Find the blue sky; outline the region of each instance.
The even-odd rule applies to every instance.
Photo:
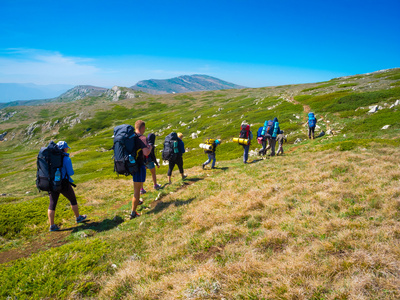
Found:
[[[400,67],[400,0],[353,1],[349,0],[325,1],[278,0],[274,1],[233,0],[227,1],[190,1],[166,0],[162,1],[42,0],[0,0],[0,83],[70,84],[88,84],[107,87],[115,85],[130,86],[143,79],[164,79],[186,74],[205,74],[250,87],[325,81],[335,77],[371,72],[389,68]]]

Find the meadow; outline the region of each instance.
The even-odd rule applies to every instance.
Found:
[[[116,103],[103,98],[33,107],[16,107],[16,117],[0,124],[0,128],[15,134],[15,139],[0,143],[1,170],[0,225],[0,277],[0,294],[2,298],[113,299],[398,299],[400,295],[399,239],[400,235],[399,107],[388,108],[400,97],[400,91],[397,85],[399,71],[395,69],[388,72],[333,80],[329,82],[303,85],[154,96],[143,94],[139,98],[122,100]],[[171,185],[167,185],[166,165],[157,169],[157,178],[163,189],[154,191],[148,177],[140,219],[127,220],[133,193],[132,180],[128,177],[114,175],[111,150],[113,127],[123,123],[132,124],[139,118],[146,121],[146,133],[156,132],[159,152],[164,137],[173,130],[182,132],[187,151],[184,156],[184,167],[188,177],[182,181],[175,169]],[[69,141],[75,171],[76,191],[81,212],[89,216],[88,223],[76,225],[68,201],[61,196],[56,212],[56,221],[63,231],[48,233],[47,217],[48,195],[35,191],[36,156],[40,147],[46,145],[50,139]],[[266,119],[276,116],[288,137],[284,156],[263,159],[255,155],[246,166],[242,162],[242,147],[229,141],[238,134],[242,120],[251,123],[254,134]],[[198,145],[210,136],[223,140],[217,151],[217,170],[202,169],[201,164],[207,159]],[[317,113],[319,131],[332,129],[334,134],[308,141],[304,125],[308,108]],[[60,120],[53,128],[40,127],[30,136],[26,136],[26,126],[34,121],[44,124]],[[72,127],[61,120],[80,115],[82,121]],[[370,105],[381,105],[383,109],[371,115],[365,110]],[[258,150],[261,146],[253,141],[251,150]],[[297,138],[303,139],[302,143],[294,144]],[[385,125],[391,125],[385,130],[380,129]]]

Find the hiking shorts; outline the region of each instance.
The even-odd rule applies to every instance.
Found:
[[[155,168],[155,163],[153,161],[149,161],[146,165],[147,169],[149,169],[150,170]]]
[[[143,165],[141,167],[140,165],[138,172],[137,172],[132,175],[133,177],[133,182],[145,182],[146,176],[146,167],[147,166]]]

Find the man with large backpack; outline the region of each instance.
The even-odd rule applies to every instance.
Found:
[[[270,138],[268,140],[269,146],[271,150],[270,156],[275,156],[276,139],[280,131],[279,123],[277,117],[275,117],[272,121],[272,125],[269,129]]]
[[[48,146],[41,149],[37,158],[37,175],[36,184],[39,190],[47,191],[49,193],[50,203],[48,210],[48,217],[50,225],[50,231],[57,231],[61,229],[54,223],[55,211],[60,194],[63,194],[70,202],[71,207],[75,215],[77,223],[83,222],[87,217],[86,215],[80,215],[76,197],[73,189],[71,185],[75,186],[71,177],[74,173],[71,160],[67,152],[70,148],[65,141],[60,141],[56,144],[52,141]]]
[[[246,165],[248,158],[249,150],[251,141],[253,137],[253,135],[250,129],[250,125],[245,123],[242,123],[241,128],[240,135],[239,133],[239,138],[246,139],[250,140],[248,141],[250,142],[246,145],[242,145],[244,150],[243,157],[243,161]]]
[[[262,149],[258,152],[260,156],[266,155],[266,153],[269,148],[270,147],[267,147],[268,138],[272,137],[268,134],[268,127],[269,123],[272,127],[272,122],[270,119],[269,121],[265,121],[263,126],[260,127],[257,132],[257,139],[258,143],[262,145]]]
[[[205,154],[207,154],[208,158],[208,160],[202,164],[202,168],[204,169],[206,168],[204,167],[212,161],[211,169],[215,169],[216,158],[216,154],[215,154],[217,146],[221,143],[220,142],[218,139],[207,139],[205,145],[212,147],[204,150]]]
[[[130,220],[141,215],[136,212],[137,206],[143,203],[140,199],[140,193],[146,178],[146,169],[144,157],[149,155],[153,147],[147,143],[147,138],[143,134],[145,131],[145,122],[139,119],[135,124],[135,128],[126,124],[120,125],[114,128],[114,170],[119,174],[127,175],[132,175],[134,184],[134,195],[132,199],[132,210],[130,216]]]
[[[308,119],[306,123],[308,126],[308,133],[309,139],[314,139],[314,134],[316,126],[317,121],[313,112],[310,112],[308,115]]]
[[[182,180],[186,178],[183,167],[183,158],[182,156],[185,152],[185,148],[184,144],[182,140],[184,134],[180,133],[173,132],[165,138],[164,147],[162,155],[162,159],[169,162],[168,174],[167,172],[168,178],[168,183],[172,183],[171,179],[172,173],[176,163],[177,167],[178,166],[180,174],[181,174]]]

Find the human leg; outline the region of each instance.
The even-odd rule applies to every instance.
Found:
[[[245,163],[247,163],[248,158],[249,148],[251,146],[247,145],[244,145],[243,148],[244,148],[243,161]]]
[[[269,155],[274,156],[275,156],[275,151],[276,141],[275,139],[271,139],[270,142],[271,150],[271,154]]]
[[[171,182],[171,178],[173,169],[175,165],[175,161],[169,161],[169,167],[167,175],[168,175],[168,180],[170,184]]]
[[[215,153],[212,153],[212,168],[215,168],[216,158],[216,157]]]
[[[50,192],[49,194],[50,202],[48,210],[48,217],[50,225],[51,226],[55,225],[54,224],[55,211],[58,200],[60,193],[58,192]]]

